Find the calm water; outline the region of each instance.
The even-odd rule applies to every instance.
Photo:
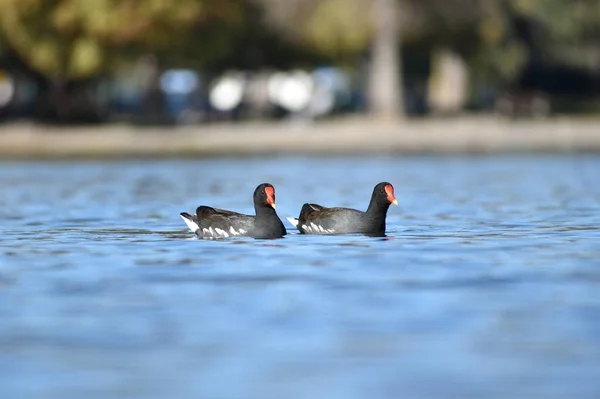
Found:
[[[0,398],[384,398],[493,397],[600,398],[600,156],[500,156],[488,157],[272,158],[173,161],[0,163]],[[386,179],[394,183],[400,207],[390,207],[387,238],[301,236],[293,232],[281,240],[232,239],[225,241],[195,240],[177,214],[204,204],[252,213],[251,191],[261,182],[274,183],[279,216],[296,216],[303,201],[365,208],[375,183]]]

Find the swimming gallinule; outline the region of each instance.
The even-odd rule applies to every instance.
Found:
[[[255,189],[253,197],[256,216],[252,216],[206,206],[199,206],[196,211],[196,216],[182,211],[180,215],[189,228],[200,238],[224,238],[232,236],[247,236],[257,238],[280,238],[286,234],[286,230],[282,222],[277,215],[275,209],[275,193],[274,188],[271,184],[263,183]]]
[[[359,233],[373,235],[384,235],[386,228],[386,214],[391,203],[397,205],[397,201],[394,195],[394,188],[389,182],[381,182],[375,186],[368,208],[365,212],[354,209],[337,207],[335,208],[328,208],[317,204],[305,203],[302,208],[298,218],[286,218],[304,234],[336,234]]]

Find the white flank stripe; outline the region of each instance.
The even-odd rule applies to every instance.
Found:
[[[290,217],[286,217],[286,218],[293,226],[297,227],[298,225],[298,219],[296,218]]]
[[[210,229],[204,228],[202,230],[203,234],[208,234],[210,233],[209,230]]]
[[[194,222],[180,215],[183,220],[190,229],[191,231],[195,233],[199,228],[199,226]]]
[[[230,235],[227,232],[219,228],[215,228],[215,230],[220,236],[224,237],[228,237]]]
[[[239,229],[239,234],[244,234],[247,232],[243,229]]]
[[[231,226],[229,230],[230,233],[235,236],[239,235],[240,233],[238,232]]]

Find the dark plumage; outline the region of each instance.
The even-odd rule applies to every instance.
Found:
[[[393,203],[397,205],[393,187],[389,182],[381,182],[375,186],[371,198],[368,209],[364,212],[355,209],[338,207],[332,208],[328,208],[317,204],[305,203],[302,207],[298,218],[287,218],[291,223],[296,226],[301,233],[306,234],[338,234],[359,233],[371,235],[384,235],[386,228],[386,217],[389,206]]]
[[[272,184],[264,183],[255,188],[253,197],[256,216],[252,216],[206,206],[199,206],[196,211],[196,216],[182,211],[180,215],[191,230],[200,238],[224,238],[232,236],[247,236],[257,238],[280,238],[286,234],[286,230],[282,222],[277,215],[275,209],[275,193]]]

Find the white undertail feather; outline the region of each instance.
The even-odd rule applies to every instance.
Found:
[[[298,219],[296,218],[290,217],[286,217],[286,218],[293,226],[297,227],[298,225]]]
[[[185,217],[180,215],[183,220],[190,229],[191,231],[195,233],[199,228],[199,226],[193,221]]]

